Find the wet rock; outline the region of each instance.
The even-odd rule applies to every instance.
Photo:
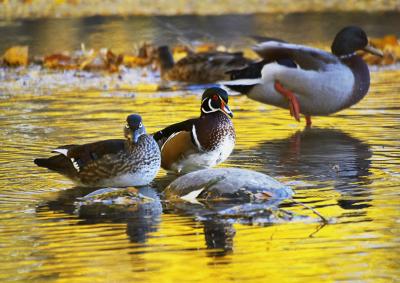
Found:
[[[134,188],[111,188],[101,189],[91,193],[81,198],[75,203],[76,207],[75,213],[78,214],[79,218],[84,219],[85,223],[93,223],[116,222],[127,223],[126,232],[131,242],[142,243],[147,241],[150,233],[157,231],[162,213],[162,207],[161,202],[155,190],[150,187],[142,187],[138,189]]]
[[[281,200],[292,197],[293,192],[290,188],[279,182],[271,177],[261,173],[245,169],[231,168],[219,168],[215,169],[207,169],[201,170],[187,174],[176,179],[165,189],[164,194],[167,199],[172,200],[182,200],[190,202],[206,201],[231,200],[246,202],[276,200]]]
[[[161,203],[156,191],[149,187],[144,187],[139,189],[133,188],[110,188],[100,189],[80,198],[74,203],[75,207],[75,214],[82,218],[98,219],[106,219],[115,220],[120,219],[136,218],[140,215],[148,214],[153,215],[160,215],[162,211]]]
[[[3,54],[2,59],[5,65],[12,66],[27,66],[29,61],[28,56],[29,50],[28,46],[13,46],[5,51],[4,56]]]

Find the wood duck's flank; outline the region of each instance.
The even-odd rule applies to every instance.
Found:
[[[201,84],[212,83],[221,80],[225,80],[229,79],[229,71],[242,68],[253,62],[251,60],[244,57],[242,52],[238,52],[234,53],[214,51],[215,52],[208,52],[190,53],[175,64],[173,57],[168,46],[162,46],[158,48],[158,58],[162,79],[169,81],[178,81],[197,84]]]
[[[223,82],[227,87],[245,94],[250,98],[268,104],[284,108],[289,108],[292,116],[299,121],[301,112],[306,116],[307,126],[311,125],[311,116],[321,116],[328,115],[349,107],[357,103],[367,94],[370,83],[369,69],[366,63],[355,53],[360,49],[382,57],[382,52],[371,47],[368,43],[367,35],[360,27],[350,26],[340,30],[334,39],[331,48],[332,53],[305,46],[287,43],[281,40],[267,38],[265,41],[255,46],[254,50],[263,60],[257,63],[251,64],[247,67],[242,69],[231,71],[231,81]]]
[[[226,160],[232,152],[235,142],[235,133],[231,118],[233,115],[228,106],[228,94],[222,88],[209,88],[202,94],[201,113],[199,118],[190,119],[182,122],[171,125],[160,131],[154,133],[153,137],[157,142],[161,150],[161,165],[164,169],[174,171],[178,173],[184,173],[204,168],[212,167]]]
[[[134,114],[127,116],[127,123],[124,129],[124,134],[126,139],[114,139],[101,141],[82,145],[68,145],[57,148],[53,152],[61,154],[48,158],[40,158],[33,160],[36,165],[47,168],[63,175],[74,181],[77,185],[94,187],[111,186],[121,187],[130,186],[141,186],[146,185],[152,181],[156,175],[160,167],[161,158],[159,149],[157,144],[151,136],[147,135],[142,119],[139,115]]]

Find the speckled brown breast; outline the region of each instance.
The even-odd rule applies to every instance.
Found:
[[[122,175],[136,173],[140,172],[145,179],[147,173],[150,174],[159,168],[160,164],[160,157],[158,145],[156,143],[153,138],[146,135],[140,137],[138,144],[131,144],[125,143],[125,150],[110,154],[106,154],[100,158],[87,164],[78,175],[81,183],[94,185],[105,179],[113,178]]]
[[[222,112],[218,111],[216,112],[201,116],[195,123],[197,138],[203,150],[207,151],[211,151],[216,149],[221,142],[227,137],[232,138],[230,139],[235,140],[235,133],[233,125],[232,120]]]

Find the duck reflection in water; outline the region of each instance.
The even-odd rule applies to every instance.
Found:
[[[172,205],[168,204],[164,208],[164,213],[172,213],[187,217],[191,220],[193,227],[203,226],[205,244],[208,251],[207,255],[211,257],[222,257],[232,252],[233,251],[234,237],[236,235],[236,231],[233,226],[233,219],[226,219],[217,214],[215,208],[196,204],[190,204],[183,202],[179,204],[176,203]]]
[[[203,226],[205,244],[208,250],[208,256],[213,257],[221,257],[233,252],[234,244],[234,238],[236,234],[234,224],[268,226],[279,223],[296,219],[301,219],[301,216],[297,216],[279,208],[279,204],[283,201],[270,199],[260,203],[248,202],[231,200],[227,201],[220,200],[216,201],[203,201],[196,203],[192,203],[184,201],[163,202],[163,213],[168,214],[175,214],[186,217],[193,223],[193,227]]]
[[[149,232],[157,232],[162,211],[162,207],[161,202],[157,193],[152,187],[142,187],[138,189],[138,193],[144,197],[144,201],[140,198],[132,198],[132,203],[126,204],[111,204],[104,202],[87,202],[83,201],[84,197],[92,193],[97,189],[77,187],[58,192],[56,199],[48,201],[37,207],[38,216],[42,212],[51,211],[77,215],[82,220],[77,224],[81,224],[114,223],[127,223],[126,233],[131,241],[137,243],[143,243],[147,241]]]
[[[210,219],[202,221],[202,223],[204,226],[204,230],[205,242],[208,249],[210,249],[209,256],[223,256],[230,252],[232,252],[233,248],[233,239],[237,231],[233,227],[232,223],[228,221],[221,219]]]
[[[370,206],[370,192],[364,186],[371,182],[367,177],[370,173],[369,171],[372,153],[368,144],[341,131],[336,129],[307,128],[303,131],[299,131],[287,138],[268,141],[264,142],[256,147],[251,149],[251,153],[254,157],[254,165],[260,165],[265,168],[265,172],[273,176],[277,176],[298,177],[299,180],[310,181],[319,185],[320,184],[332,183],[334,187],[341,195],[338,201],[338,205],[344,209],[362,209]],[[236,151],[233,162],[238,163],[242,162],[241,153],[248,158],[249,153],[245,151]]]

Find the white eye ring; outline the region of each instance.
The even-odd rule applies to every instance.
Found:
[[[125,127],[128,129],[130,128],[128,124],[127,123]]]
[[[143,126],[142,122],[140,122],[139,127],[140,128],[144,127]]]

